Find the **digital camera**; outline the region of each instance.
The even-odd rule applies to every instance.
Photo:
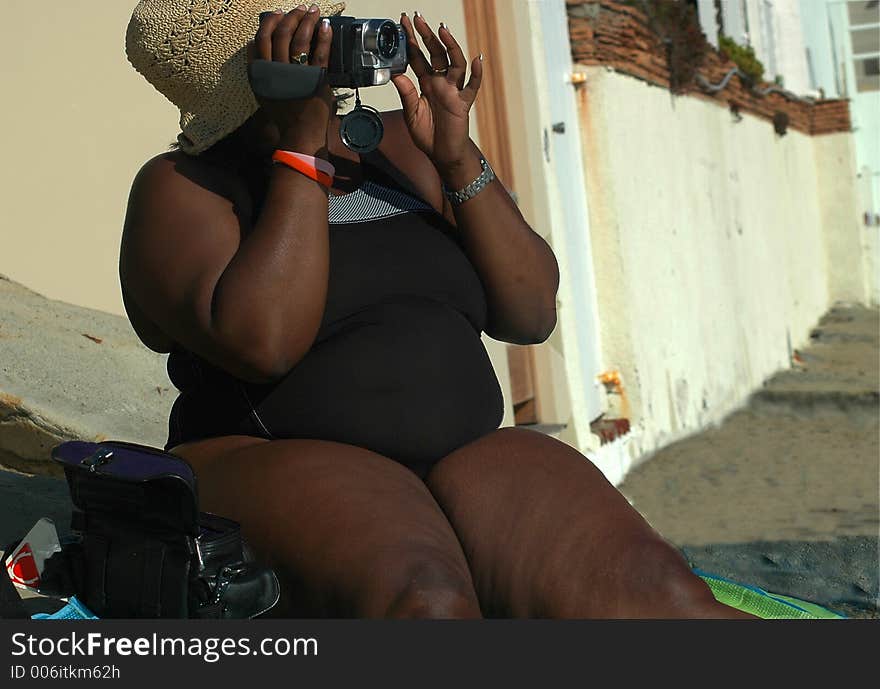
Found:
[[[405,72],[408,66],[406,36],[402,27],[390,19],[370,18],[357,18],[349,16],[333,16],[328,18],[333,32],[329,61],[326,76],[328,84],[332,87],[356,88],[387,84],[393,75]],[[260,21],[271,12],[260,13]],[[312,47],[317,39],[317,31]]]

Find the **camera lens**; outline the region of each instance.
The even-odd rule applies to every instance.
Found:
[[[379,54],[384,58],[389,59],[394,57],[398,51],[399,37],[397,27],[392,21],[385,21],[379,29],[377,44]]]

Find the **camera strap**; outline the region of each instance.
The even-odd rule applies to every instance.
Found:
[[[0,561],[0,619],[22,619],[27,617],[20,595],[8,576],[5,560],[6,555],[5,552]]]

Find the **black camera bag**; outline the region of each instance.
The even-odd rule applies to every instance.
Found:
[[[249,618],[264,613],[277,603],[280,593],[279,583],[273,571],[248,559],[237,522],[199,510],[195,473],[185,460],[151,447],[118,441],[89,442],[69,441],[54,447],[51,457],[63,466],[74,508],[70,529],[78,537],[74,543],[65,546],[76,596],[100,618]]]

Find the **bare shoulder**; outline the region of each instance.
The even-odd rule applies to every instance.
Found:
[[[144,344],[155,351],[168,351],[179,338],[169,318],[199,277],[220,270],[239,246],[243,219],[235,209],[241,202],[243,184],[229,171],[213,163],[170,150],[155,156],[143,164],[134,178],[130,190],[120,245],[119,274],[124,305],[131,324]]]
[[[174,195],[177,190],[193,191],[194,187],[222,198],[233,200],[240,194],[243,187],[240,179],[229,170],[216,162],[206,158],[190,156],[179,151],[169,151],[158,154],[143,164],[135,178],[132,187],[131,201],[148,200],[152,202],[163,199],[168,194]]]
[[[386,132],[378,150],[412,182],[423,198],[433,206],[438,212],[443,213],[444,206],[441,181],[435,167],[426,154],[420,150],[412,139],[401,109],[381,113]]]

